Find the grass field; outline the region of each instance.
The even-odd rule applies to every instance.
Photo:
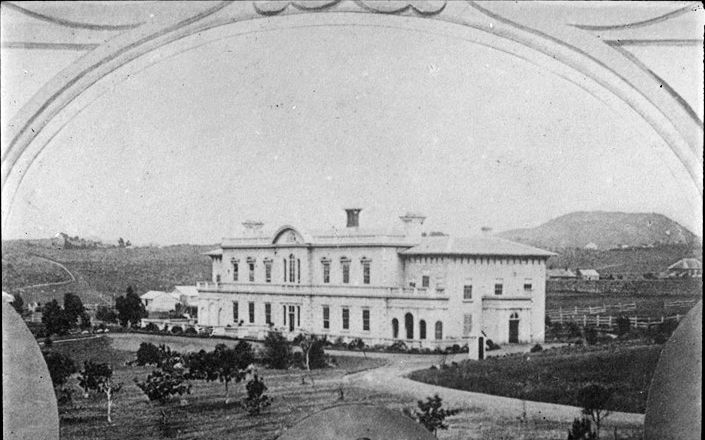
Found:
[[[158,248],[154,247],[61,250],[53,249],[39,243],[20,240],[2,241],[3,290],[12,293],[23,287],[46,282],[59,282],[71,279],[59,266],[33,256],[44,257],[63,264],[76,277],[76,282],[66,284],[23,289],[21,294],[25,302],[36,301],[43,303],[55,299],[61,301],[65,292],[77,293],[85,304],[110,304],[115,296],[124,295],[127,287],[131,286],[140,294],[150,290],[171,290],[176,285],[194,285],[197,281],[210,280],[211,266],[209,258],[203,254],[213,246],[179,245]]]
[[[587,383],[594,382],[613,388],[615,392],[608,405],[608,409],[623,412],[644,413],[649,386],[657,364],[661,349],[660,345],[637,346],[621,345],[612,345],[605,347],[593,347],[547,350],[543,352],[504,358],[491,358],[483,362],[464,362],[445,369],[416,371],[410,377],[415,380],[446,387],[535,401],[550,402],[578,406],[575,397],[579,389]]]
[[[113,365],[116,380],[125,385],[122,391],[116,395],[113,410],[113,424],[108,424],[105,417],[106,403],[102,395],[85,399],[77,393],[72,404],[60,406],[61,439],[146,439],[161,438],[196,439],[274,439],[285,429],[317,411],[340,404],[358,403],[382,406],[395,410],[416,409],[416,401],[356,386],[342,380],[349,373],[376,367],[383,361],[356,357],[337,357],[338,367],[314,372],[314,386],[309,378],[302,384],[303,371],[298,369],[284,371],[260,370],[274,402],[262,415],[253,417],[247,415],[236,401],[244,395],[244,387],[241,383],[233,387],[230,394],[232,401],[228,405],[224,405],[224,387],[219,383],[194,382],[191,394],[184,396],[186,403],[182,407],[178,399],[166,406],[150,403],[133,382],[133,377],[144,379],[153,368],[128,366],[124,363],[135,358],[134,351],[114,348],[129,348],[133,345],[116,340],[114,345],[108,337],[86,341],[55,344],[50,350],[65,352],[78,362],[89,359]],[[560,421],[531,416],[498,417],[492,412],[477,408],[472,408],[448,419],[451,429],[437,433],[439,438],[456,440],[469,439],[507,440],[517,438],[562,440],[572,420]],[[614,424],[607,419],[607,430],[618,429],[622,440],[642,438],[642,426]],[[175,348],[192,349],[192,345],[209,340],[183,340],[175,337],[167,342]],[[161,424],[162,409],[169,415],[168,429]],[[339,400],[341,385],[344,393],[344,401]],[[75,379],[71,379],[69,386],[75,386]]]

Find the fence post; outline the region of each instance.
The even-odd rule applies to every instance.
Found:
[[[612,325],[612,318],[613,318],[611,314],[609,317],[609,326],[611,329]]]
[[[679,322],[680,320],[680,314],[677,314],[676,317],[676,322]]]
[[[578,308],[576,305],[574,313],[576,316],[578,313]]]
[[[583,317],[583,327],[587,327],[587,315],[584,314]]]

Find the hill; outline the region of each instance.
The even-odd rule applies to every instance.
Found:
[[[52,249],[44,241],[13,240],[2,242],[2,290],[11,293],[20,293],[25,301],[37,301],[43,303],[52,299],[61,299],[66,291],[78,294],[84,303],[110,303],[115,296],[123,295],[127,287],[131,286],[140,294],[150,290],[171,290],[176,285],[193,285],[198,281],[209,280],[211,275],[211,260],[203,254],[217,245],[180,245],[160,247],[108,248],[86,249]]]
[[[598,249],[610,249],[624,247],[636,247],[656,245],[700,245],[700,239],[683,226],[663,215],[654,213],[631,213],[595,211],[591,212],[576,212],[564,215],[533,228],[511,230],[497,234],[507,239],[549,249],[572,248],[582,248],[591,243],[597,245]]]

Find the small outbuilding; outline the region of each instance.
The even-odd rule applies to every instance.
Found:
[[[601,279],[599,274],[596,270],[592,269],[577,269],[577,274],[580,279],[592,281]]]
[[[148,292],[140,296],[140,298],[145,306],[146,312],[167,312],[175,309],[176,305],[180,303],[179,299],[175,298],[173,294],[161,291],[148,291]]]
[[[563,269],[547,269],[546,274],[547,278],[552,279],[576,279],[577,275],[572,270],[567,268]]]

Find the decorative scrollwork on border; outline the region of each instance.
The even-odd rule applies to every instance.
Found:
[[[436,15],[443,11],[446,5],[446,0],[425,0],[403,1],[358,0],[357,0],[350,1],[368,12],[387,14],[400,14],[412,10],[418,14],[425,16]],[[291,1],[263,0],[253,1],[254,8],[259,14],[268,16],[277,15],[283,12],[290,6],[300,10],[314,12],[329,9],[346,0]]]

